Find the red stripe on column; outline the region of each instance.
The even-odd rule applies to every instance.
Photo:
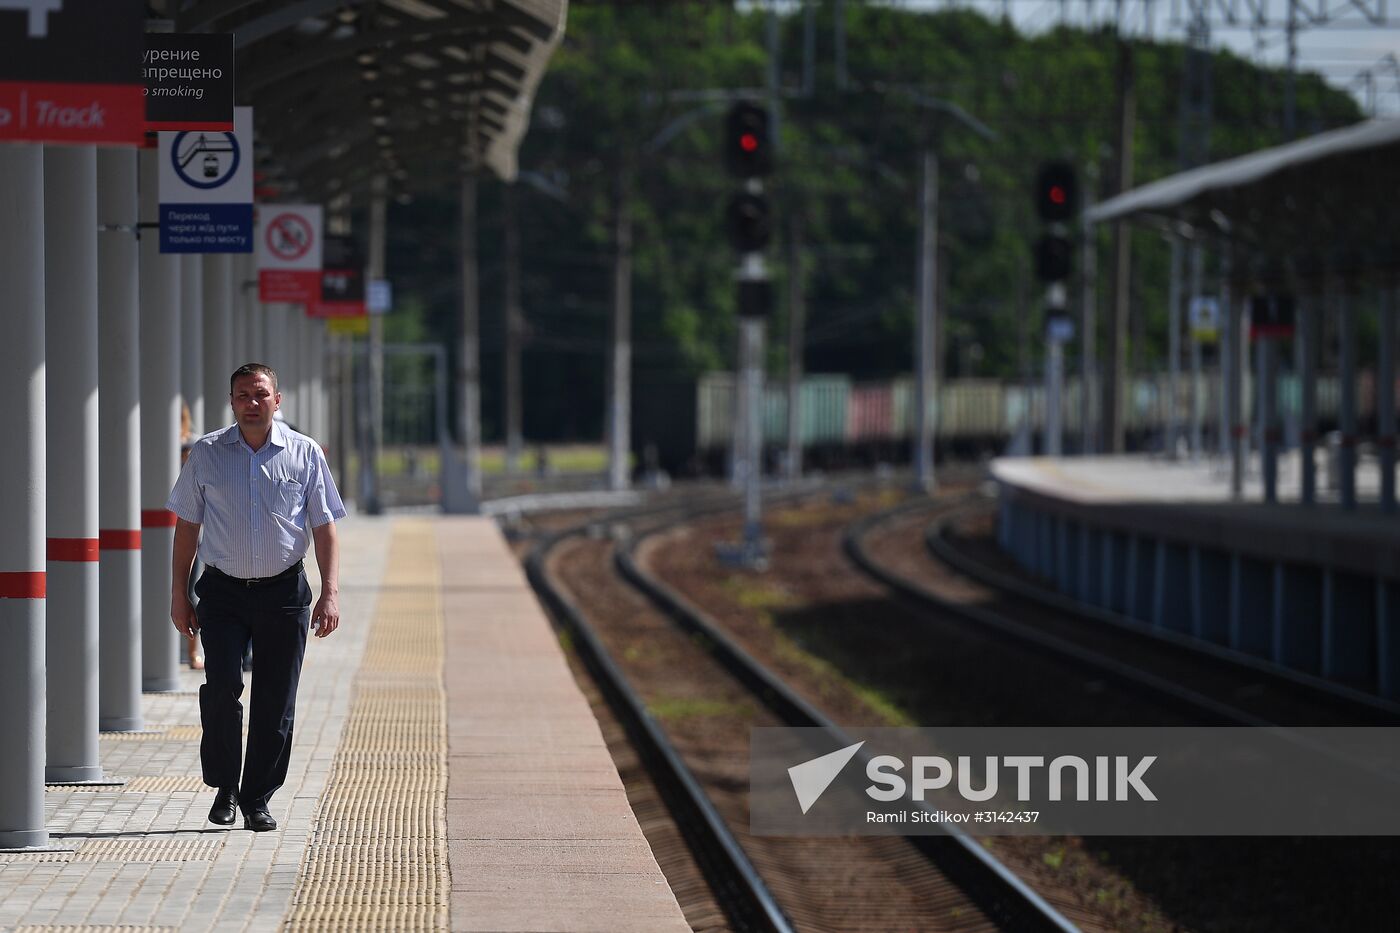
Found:
[[[139,550],[141,546],[141,532],[137,530],[115,529],[101,529],[99,533],[100,550]]]
[[[141,510],[141,524],[143,528],[151,528],[174,527],[177,521],[177,516],[173,512],[163,509]]]
[[[47,559],[51,561],[70,561],[74,562],[97,561],[99,557],[99,538],[47,538]]]
[[[46,574],[42,572],[0,572],[0,598],[37,599],[42,599],[46,597]]]

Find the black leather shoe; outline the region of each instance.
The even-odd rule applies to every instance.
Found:
[[[218,792],[209,812],[208,818],[210,822],[221,825],[230,825],[234,823],[237,810],[237,793],[236,788],[222,788]]]
[[[276,830],[278,825],[267,809],[263,808],[247,812],[244,819],[244,828],[256,832],[264,832]]]

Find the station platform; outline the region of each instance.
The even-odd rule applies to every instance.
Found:
[[[0,854],[0,930],[172,931],[349,930],[689,930],[637,822],[596,721],[566,664],[557,639],[494,522],[475,518],[354,516],[341,523],[341,627],[327,639],[310,638],[300,691],[289,779],[270,804],[280,829],[262,835],[205,822],[213,792],[199,778],[198,672],[183,671],[181,691],[143,697],[148,732],[102,734],[100,744],[103,771],[120,786],[50,786],[45,796],[52,851]]]
[[[1211,462],[1170,461],[1160,457],[1002,458],[991,465],[998,490],[998,536],[1001,546],[1023,566],[1083,602],[1338,684],[1391,699],[1400,697],[1400,520],[1381,511],[1374,497],[1378,479],[1374,469],[1358,471],[1359,506],[1344,511],[1323,489],[1319,501],[1308,506],[1297,501],[1297,455],[1280,461],[1279,503],[1264,503],[1254,463],[1240,499],[1231,498],[1228,469]]]

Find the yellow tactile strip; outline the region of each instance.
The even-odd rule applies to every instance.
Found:
[[[392,929],[397,930],[447,930],[449,887],[446,822],[447,754],[445,696],[442,678],[443,630],[436,537],[431,522],[408,520],[395,523],[382,590],[357,679],[352,704],[299,875],[296,894],[284,930]]]
[[[189,725],[177,725],[166,728],[154,727],[145,731],[133,732],[101,732],[101,738],[105,740],[120,741],[161,741],[180,740],[199,741],[202,736],[202,727],[196,723]]]
[[[88,840],[80,843],[74,861],[117,861],[125,863],[162,862],[181,862],[213,859],[218,854],[222,841],[219,835],[202,837],[187,838],[119,838]]]
[[[179,928],[168,926],[101,925],[26,925],[15,928],[14,933],[180,933]]]

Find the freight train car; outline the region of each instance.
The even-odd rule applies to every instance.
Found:
[[[913,381],[907,376],[876,382],[856,382],[840,374],[811,374],[801,381],[799,437],[806,466],[822,469],[907,461],[916,426],[916,400]],[[643,379],[633,389],[632,444],[643,466],[652,463],[675,475],[716,475],[725,472],[739,398],[732,373],[713,372],[694,380]],[[932,415],[938,457],[966,459],[1001,453],[1018,436],[1030,450],[1039,440],[1045,405],[1043,384],[1026,385],[990,379],[961,379],[944,382],[935,398]],[[1122,415],[1130,449],[1159,449],[1169,413],[1168,375],[1153,374],[1131,379],[1122,399]],[[783,381],[768,381],[760,409],[766,463],[771,468],[787,445],[787,391]],[[1065,450],[1075,450],[1085,412],[1097,412],[1101,392],[1083,393],[1079,378],[1070,378],[1063,389]],[[1199,402],[1207,445],[1213,450],[1218,433],[1221,394],[1218,373],[1201,377]],[[1336,376],[1321,376],[1317,385],[1317,409],[1321,431],[1335,426],[1340,394]],[[1279,377],[1278,405],[1288,438],[1302,399],[1296,375],[1284,374]],[[1359,417],[1363,427],[1373,423],[1374,383],[1371,372],[1362,372],[1358,380]],[[1183,435],[1190,430],[1193,403],[1189,374],[1178,380],[1176,411]],[[1243,405],[1248,412],[1253,406],[1252,386],[1246,380]]]

